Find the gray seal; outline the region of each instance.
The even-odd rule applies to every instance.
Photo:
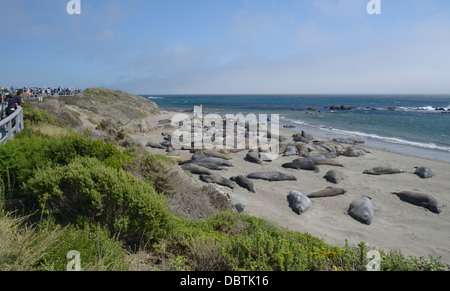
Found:
[[[313,193],[307,194],[308,199],[309,198],[314,198],[331,197],[335,196],[344,195],[347,191],[346,189],[330,187],[327,187],[327,188],[312,192]]]
[[[442,209],[443,206],[439,203],[437,199],[431,195],[417,192],[408,191],[405,191],[401,192],[395,192],[391,193],[394,194],[398,196],[402,201],[410,203],[414,205],[420,206],[425,208],[433,212],[438,214],[441,213]]]
[[[247,175],[247,178],[252,179],[260,179],[270,181],[283,181],[288,180],[297,181],[297,179],[295,176],[274,171],[275,172],[262,172],[252,173]]]
[[[147,141],[146,147],[149,147],[159,149],[163,149],[167,148],[162,145],[161,144],[149,141],[148,143]]]
[[[229,167],[233,167],[232,163],[229,161],[225,159],[213,157],[207,157],[199,160],[195,160],[198,161],[203,162],[217,164],[215,165]]]
[[[373,169],[363,171],[363,174],[375,175],[379,175],[394,174],[404,173],[404,171],[400,169],[388,167],[374,167],[376,168],[371,168]]]
[[[312,204],[309,198],[305,195],[299,192],[295,191],[292,191],[288,194],[287,198],[290,208],[295,212],[300,215],[304,213],[308,210],[309,210]]]
[[[254,183],[249,179],[246,176],[240,175],[239,176],[231,177],[230,180],[235,182],[240,186],[246,189],[251,192],[256,193],[254,189]]]
[[[205,175],[209,175],[213,174],[209,168],[203,167],[199,165],[190,163],[191,164],[187,164],[180,166],[183,170],[190,172],[193,174],[197,174],[200,175],[204,174]]]
[[[365,155],[365,152],[362,150],[350,148],[349,148],[345,150],[341,155],[348,157],[359,157]]]
[[[287,145],[285,150],[283,156],[291,156],[296,155],[298,154],[297,149],[296,147],[291,145]]]
[[[327,173],[324,177],[328,182],[332,183],[337,184],[344,179],[343,177],[343,173],[340,171],[335,170],[331,170],[327,172]]]
[[[261,164],[262,166],[263,162],[259,156],[259,153],[255,152],[250,152],[246,154],[245,160],[252,163]]]
[[[426,167],[415,167],[416,169],[417,170],[413,173],[415,174],[421,178],[424,179],[430,178],[434,176],[434,174],[430,168]]]
[[[207,168],[211,170],[222,170],[224,169],[220,166],[214,163],[202,161],[203,160],[189,160],[179,163],[180,167],[181,166],[189,164],[193,164]]]
[[[364,224],[370,225],[372,223],[374,215],[373,205],[370,198],[366,196],[361,196],[361,197],[353,201],[350,206],[348,210],[348,214],[356,220]]]
[[[236,184],[232,181],[228,179],[218,175],[212,174],[214,175],[200,175],[200,180],[207,183],[213,183],[231,188],[232,189],[236,188]]]
[[[283,168],[287,168],[301,170],[309,170],[318,173],[320,172],[320,170],[316,164],[313,161],[309,160],[300,159],[296,159],[295,161],[288,163],[281,164]]]

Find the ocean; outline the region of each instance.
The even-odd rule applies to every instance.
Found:
[[[179,111],[192,111],[194,106],[203,105],[204,114],[212,113],[225,114],[279,114],[281,126],[290,126],[292,131],[299,131],[304,130],[316,136],[329,138],[348,137],[357,137],[364,140],[366,145],[394,152],[436,160],[450,162],[450,95],[140,95],[156,103],[163,109]]]

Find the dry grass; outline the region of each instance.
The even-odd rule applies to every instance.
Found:
[[[32,271],[36,269],[40,260],[47,254],[52,245],[54,245],[62,231],[58,230],[43,232],[38,232],[34,229],[24,224],[26,217],[22,217],[18,218],[4,213],[0,210],[0,271]]]

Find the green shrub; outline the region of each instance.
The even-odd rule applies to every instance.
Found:
[[[42,260],[42,268],[55,271],[66,271],[69,260],[66,255],[71,251],[77,251],[80,255],[80,266],[82,271],[123,271],[128,270],[130,263],[127,259],[126,255],[122,250],[122,243],[112,238],[110,234],[106,229],[99,226],[91,226],[87,225],[83,227],[77,227],[72,225],[63,229],[62,233],[58,238],[57,243],[52,246]]]
[[[131,162],[132,156],[127,152],[123,152],[118,148],[112,144],[96,140],[96,141],[73,135],[53,138],[37,136],[28,136],[18,139],[13,140],[0,147],[0,176],[6,191],[5,196],[9,198],[21,197],[25,194],[22,188],[23,184],[30,179],[35,169],[49,166],[66,165],[79,156],[94,157],[109,166],[116,168],[120,168]]]
[[[29,127],[30,125],[34,125],[41,124],[45,123],[58,126],[62,126],[62,122],[61,122],[53,117],[52,115],[45,111],[35,108],[24,108],[24,116],[23,114],[24,123],[25,127]]]
[[[175,175],[176,173],[174,166],[175,164],[174,160],[170,158],[163,155],[146,155],[141,158],[136,160],[139,174],[147,181],[151,182],[157,192],[166,195],[175,194],[177,191],[176,183],[178,182]]]
[[[89,271],[100,271],[127,270],[130,264],[126,259],[126,254],[122,251],[120,242],[110,238],[109,234],[106,230],[99,227],[91,227],[77,228],[73,226],[63,228],[52,223],[42,227],[46,222],[40,224],[31,226],[25,222],[27,217],[15,217],[0,211],[0,271],[43,271],[47,270],[62,271],[66,271],[68,262],[67,253],[72,250],[78,251],[81,255],[81,264],[82,270]]]
[[[140,181],[130,174],[122,170],[106,166],[95,158],[77,158],[66,166],[49,167],[36,170],[33,177],[25,184],[24,191],[38,201],[40,208],[51,213],[56,213],[64,223],[76,223],[82,220],[91,223],[98,223],[128,242],[138,243],[163,234],[167,229],[170,219],[165,198],[156,192],[151,185]]]

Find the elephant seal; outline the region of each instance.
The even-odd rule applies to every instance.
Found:
[[[330,197],[342,195],[346,193],[348,191],[346,190],[341,188],[327,187],[327,188],[312,192],[313,193],[307,194],[308,199],[309,198],[315,198]]]
[[[365,153],[363,150],[361,150],[351,148],[349,148],[345,150],[341,155],[348,157],[359,157],[366,154]]]
[[[413,173],[415,174],[421,178],[425,179],[430,178],[434,176],[434,174],[430,168],[426,167],[415,167],[416,169],[417,170]]]
[[[294,162],[298,160],[310,161],[316,164],[317,165],[326,165],[335,166],[344,167],[342,164],[337,161],[322,155],[318,156],[307,156],[302,159],[300,159],[294,160]]]
[[[236,186],[234,182],[228,179],[218,175],[212,174],[214,175],[200,175],[200,180],[207,183],[213,183],[231,188],[232,189],[234,189]]]
[[[199,160],[200,162],[204,162],[216,164],[219,166],[232,167],[233,167],[232,163],[229,161],[221,158],[211,157],[207,157]]]
[[[301,136],[302,136],[309,140],[313,140],[314,138],[312,135],[307,133],[303,130],[302,129]]]
[[[426,208],[433,212],[438,214],[441,213],[442,209],[443,206],[438,202],[436,198],[428,194],[420,193],[418,192],[405,191],[401,192],[394,192],[391,194],[397,195],[402,201]]]
[[[372,223],[374,214],[373,207],[373,205],[370,198],[366,196],[361,196],[361,197],[353,201],[350,206],[348,210],[348,214],[355,219],[360,222],[364,224],[370,225]]]
[[[260,155],[256,152],[250,152],[246,154],[245,160],[252,163],[261,164],[262,166],[263,162],[259,156]]]
[[[213,174],[210,169],[207,168],[196,164],[190,163],[191,164],[186,164],[181,166],[182,169],[189,172],[193,174],[204,175],[211,175]]]
[[[162,145],[158,143],[153,142],[149,141],[151,142],[147,142],[146,147],[149,147],[159,149],[164,149],[166,148]]]
[[[341,183],[339,182],[345,178],[343,178],[343,174],[341,171],[331,170],[327,172],[327,173],[324,177],[328,182],[336,184]]]
[[[312,204],[309,198],[305,195],[299,192],[295,191],[291,191],[288,195],[287,198],[290,208],[295,212],[300,215],[309,210]]]
[[[282,167],[285,168],[295,169],[300,170],[300,169],[305,170],[310,170],[315,172],[319,174],[320,170],[316,164],[309,160],[297,159],[292,162],[282,164]]]
[[[375,175],[379,175],[394,174],[404,173],[404,171],[400,169],[388,167],[378,167],[374,168],[371,168],[373,169],[363,171],[363,174]]]
[[[301,133],[297,133],[292,136],[294,141],[298,142],[302,142],[306,144],[309,144],[310,142],[310,140],[309,140],[303,136],[302,137]]]
[[[307,156],[309,154],[309,150],[306,144],[302,142],[297,142],[293,145],[297,148],[298,154],[298,155],[303,156]]]
[[[297,149],[296,147],[291,145],[287,145],[286,148],[286,149],[283,154],[283,156],[291,156],[296,155],[298,154]]]
[[[252,181],[245,176],[241,175],[237,176],[235,176],[230,178],[230,180],[235,182],[240,186],[246,189],[251,192],[256,193],[254,189],[254,185]]]
[[[252,173],[247,175],[247,178],[252,179],[260,179],[270,181],[283,181],[288,180],[297,181],[297,179],[295,176],[274,171],[275,172],[262,172]]]

